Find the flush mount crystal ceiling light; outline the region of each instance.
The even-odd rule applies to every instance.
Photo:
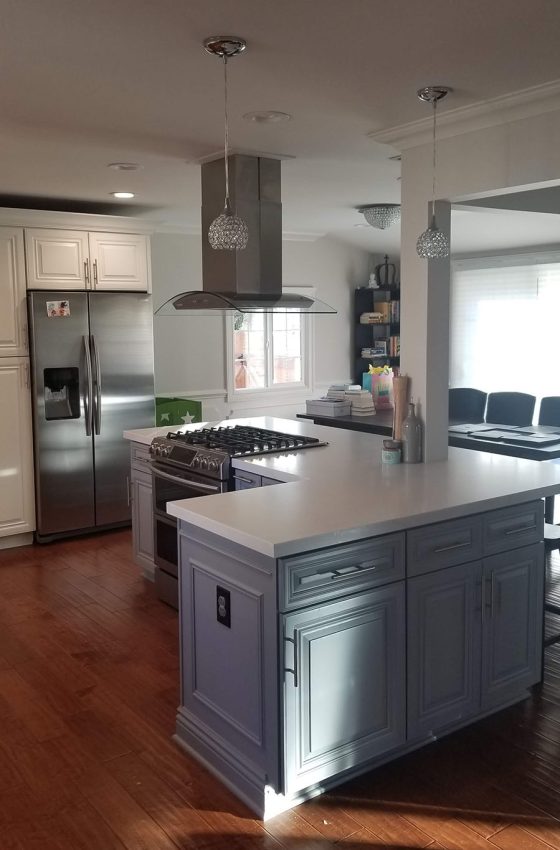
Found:
[[[224,149],[225,171],[225,198],[223,212],[211,223],[208,233],[209,242],[212,248],[218,250],[242,250],[247,246],[249,234],[246,223],[234,213],[231,207],[229,192],[228,154],[229,150],[227,64],[228,59],[242,53],[246,47],[245,40],[232,36],[214,36],[204,40],[204,47],[207,52],[223,59],[224,67]]]
[[[400,220],[401,210],[399,204],[372,204],[358,208],[358,211],[363,214],[368,224],[378,229],[384,230],[391,226],[395,223]]]
[[[435,218],[436,172],[436,114],[438,101],[444,98],[452,89],[445,86],[428,86],[416,91],[419,99],[433,106],[433,120],[432,143],[433,152],[432,167],[432,210],[430,226],[418,238],[416,248],[418,256],[427,259],[448,258],[450,249],[448,238],[437,226]]]

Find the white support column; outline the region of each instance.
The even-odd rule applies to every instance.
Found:
[[[430,222],[431,207],[429,203],[431,175],[428,151],[423,148],[408,152],[416,178],[420,172],[425,177],[420,188],[417,180],[407,183],[406,177],[408,156],[403,157],[403,182],[401,248],[401,370],[411,378],[411,399],[419,402],[419,413],[424,422],[424,461],[429,462],[446,459],[448,452],[449,299],[450,260],[446,259],[427,261],[416,254],[416,240]],[[450,237],[450,204],[444,201],[436,202],[436,216],[438,227]],[[420,168],[419,160],[423,159],[425,168]],[[413,191],[406,192],[409,185]]]

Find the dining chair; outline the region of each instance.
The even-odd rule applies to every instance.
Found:
[[[524,393],[514,392],[496,392],[488,394],[485,421],[491,423],[515,426],[527,426],[532,424],[533,417],[536,400],[535,396]]]
[[[538,425],[549,426],[558,426],[560,429],[560,396],[550,396],[541,398],[538,420]],[[550,499],[546,500],[545,519],[547,523],[554,523],[554,496]],[[551,538],[550,534],[544,536],[547,549],[560,548],[560,537]]]
[[[467,423],[476,423],[484,421],[484,414],[487,398],[487,393],[477,389],[471,388],[449,388],[449,421],[459,421]]]
[[[560,396],[542,397],[539,411],[538,424],[546,426],[560,426]]]

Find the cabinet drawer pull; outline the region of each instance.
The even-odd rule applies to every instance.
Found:
[[[514,535],[535,530],[537,529],[536,523],[532,525],[528,526],[518,527],[518,528],[505,531],[506,536]]]
[[[287,642],[291,643],[293,646],[293,668],[284,667],[284,671],[293,674],[294,682],[294,687],[298,688],[298,646],[299,642],[298,639],[299,635],[297,630],[294,630],[294,637],[292,638],[285,636],[284,639]]]
[[[257,482],[255,480],[247,478],[237,475],[235,475],[234,478],[235,481],[241,481],[241,482],[256,486]]]
[[[457,543],[442,547],[436,548],[434,551],[435,554],[438,554],[446,552],[460,549],[469,547],[472,545],[470,541],[465,542]]]

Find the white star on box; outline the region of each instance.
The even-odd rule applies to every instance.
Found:
[[[185,425],[186,424],[191,424],[193,420],[194,416],[192,414],[188,413],[181,417],[181,418]]]

